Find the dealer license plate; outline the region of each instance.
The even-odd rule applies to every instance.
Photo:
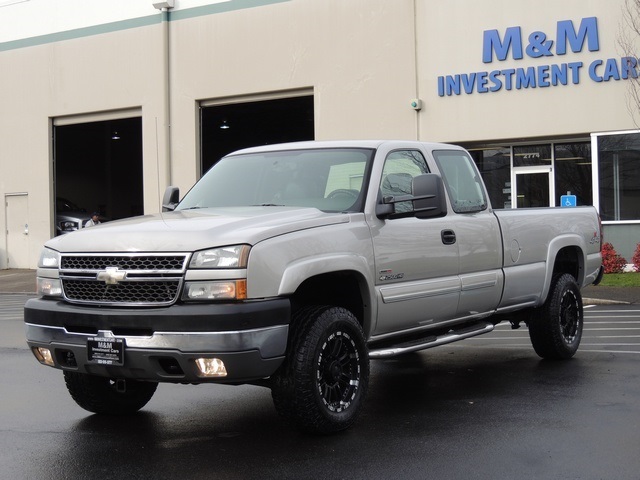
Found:
[[[124,358],[125,344],[124,339],[120,338],[106,337],[90,337],[87,341],[87,353],[89,363],[112,366],[124,366]]]

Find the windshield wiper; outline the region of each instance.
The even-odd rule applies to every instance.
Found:
[[[281,204],[267,203],[262,203],[264,204],[260,204],[252,205],[253,206],[286,206]]]

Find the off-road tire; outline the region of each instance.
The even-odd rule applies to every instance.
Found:
[[[369,375],[369,356],[362,328],[353,314],[344,308],[323,306],[301,308],[293,317],[287,354],[284,363],[272,378],[272,396],[277,412],[296,427],[306,432],[318,434],[331,434],[348,428],[353,424],[361,410],[368,387]]]
[[[565,273],[554,277],[549,294],[545,303],[539,312],[534,312],[529,323],[529,334],[534,349],[539,356],[546,359],[567,359],[572,357],[578,349],[581,340],[583,328],[583,306],[581,292],[573,276]]]
[[[157,382],[145,382],[129,379],[120,381],[120,387],[125,387],[118,389],[115,380],[109,378],[84,374],[76,372],[64,371],[64,377],[67,388],[72,397],[79,406],[88,411],[99,414],[112,415],[125,415],[135,413],[147,404],[157,389]]]

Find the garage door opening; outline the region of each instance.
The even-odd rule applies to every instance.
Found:
[[[59,126],[54,126],[54,190],[56,194],[56,235],[79,228],[81,222],[86,221],[93,211],[98,211],[104,220],[113,220],[143,214],[142,132],[142,119],[138,117]]]
[[[204,173],[223,156],[235,150],[253,146],[308,140],[314,140],[314,118],[313,95],[241,103],[207,106],[201,107],[201,172]]]

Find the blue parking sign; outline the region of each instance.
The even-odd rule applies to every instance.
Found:
[[[576,195],[563,195],[561,196],[560,205],[562,207],[576,207],[577,205],[577,200]]]

